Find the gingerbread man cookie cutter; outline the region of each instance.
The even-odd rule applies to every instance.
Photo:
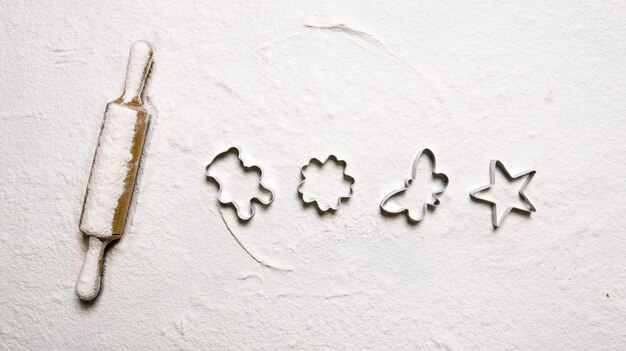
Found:
[[[248,221],[255,215],[256,211],[255,203],[265,206],[269,206],[274,201],[274,193],[263,182],[263,169],[259,166],[246,164],[244,160],[241,156],[241,152],[240,148],[236,146],[232,146],[227,150],[216,155],[205,168],[205,172],[208,180],[215,182],[218,186],[218,201],[221,205],[230,206],[234,208],[239,218],[243,221]],[[235,153],[244,171],[253,171],[259,173],[259,190],[269,192],[269,199],[265,201],[259,196],[252,197],[249,202],[250,210],[250,215],[245,215],[241,208],[237,204],[236,202],[224,200],[222,196],[223,188],[223,184],[219,181],[218,177],[211,174],[210,168],[219,160],[231,153]]]

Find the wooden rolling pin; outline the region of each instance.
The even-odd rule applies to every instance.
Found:
[[[107,104],[83,204],[79,228],[89,239],[88,249],[75,289],[77,295],[81,300],[88,301],[94,299],[99,293],[104,252],[108,243],[119,238],[123,234],[130,205],[150,118],[143,104],[141,95],[151,65],[153,52],[150,44],[144,41],[138,41],[132,45],[130,53],[124,91],[120,98]]]

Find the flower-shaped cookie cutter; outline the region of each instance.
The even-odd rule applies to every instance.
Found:
[[[320,212],[336,211],[338,209],[341,202],[350,198],[354,192],[352,187],[355,182],[354,178],[346,173],[347,164],[346,161],[338,159],[336,155],[330,154],[323,162],[316,158],[311,158],[308,163],[300,169],[301,178],[301,182],[298,184],[297,189],[299,196],[304,204],[312,204],[314,202]],[[305,170],[312,164],[316,164],[321,167],[329,161],[331,160],[343,168],[343,179],[350,182],[349,193],[343,196],[339,196],[335,205],[324,208],[322,207],[316,198],[306,199],[302,189],[302,187],[306,180]]]
[[[445,173],[436,173],[436,159],[434,154],[430,149],[426,148],[418,152],[415,158],[412,169],[412,175],[411,179],[407,179],[403,188],[393,191],[385,196],[380,203],[380,208],[382,212],[390,214],[399,214],[404,213],[409,221],[413,223],[417,223],[424,219],[428,208],[434,208],[440,204],[440,199],[437,197],[444,192],[449,183],[449,179]],[[417,166],[423,154],[430,159],[432,165],[432,169],[431,173],[433,178],[442,180],[442,187],[432,192],[430,201],[424,203],[421,215],[418,217],[412,217],[410,209],[406,207],[402,207],[397,210],[390,210],[386,208],[387,202],[394,196],[407,190],[416,178],[417,174]]]
[[[215,182],[218,186],[218,195],[217,197],[218,201],[221,205],[230,206],[234,208],[239,219],[243,221],[248,221],[256,214],[255,202],[261,205],[266,206],[270,205],[274,199],[274,194],[271,189],[264,185],[262,180],[264,171],[260,166],[254,165],[247,165],[241,156],[241,152],[240,148],[236,146],[232,146],[227,150],[216,155],[205,168],[205,172],[208,180]],[[243,215],[241,210],[235,202],[223,200],[222,196],[223,186],[217,177],[210,174],[210,167],[217,161],[225,157],[230,153],[235,153],[244,171],[249,171],[251,170],[257,172],[259,175],[258,185],[260,190],[269,192],[269,200],[264,202],[262,198],[256,196],[251,198],[249,203],[250,209],[250,216]]]

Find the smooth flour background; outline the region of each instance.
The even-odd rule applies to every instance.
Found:
[[[373,350],[623,350],[626,346],[626,201],[626,75],[626,4],[619,1],[556,2],[532,1],[509,5],[499,1],[389,2],[376,5],[345,1],[259,4],[232,2],[63,2],[11,1],[0,4],[0,341],[3,349],[38,349]],[[121,95],[129,47],[140,38],[152,42],[156,56],[146,92],[155,113],[137,190],[135,207],[125,236],[108,250],[101,294],[93,304],[80,303],[73,291],[87,246],[78,228],[78,219],[105,104]],[[248,226],[239,225],[229,208],[224,215],[250,251],[279,270],[262,267],[239,248],[222,223],[216,201],[216,187],[206,181],[203,168],[218,153],[233,145],[240,146],[247,161],[262,166],[277,200],[268,208],[259,210]],[[429,146],[438,156],[438,168],[451,178],[440,206],[415,227],[402,218],[381,216],[377,203],[408,177],[416,150]],[[296,194],[300,168],[312,157],[324,157],[331,152],[348,161],[348,171],[356,180],[354,196],[333,215],[320,217],[313,208],[303,208]],[[530,217],[513,213],[499,231],[491,228],[489,206],[469,200],[468,191],[487,183],[489,159],[500,158],[511,171],[538,170],[526,193],[539,211]]]

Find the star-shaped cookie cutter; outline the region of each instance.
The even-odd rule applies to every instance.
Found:
[[[473,190],[469,194],[472,199],[482,202],[490,204],[492,211],[492,223],[495,229],[496,228],[500,227],[510,212],[513,210],[523,213],[529,214],[536,211],[536,209],[523,192],[536,173],[536,170],[528,170],[513,176],[507,171],[503,163],[498,160],[490,160],[490,184],[486,186]],[[512,206],[506,208],[500,218],[498,218],[497,207],[496,202],[478,197],[477,194],[489,189],[495,185],[495,176],[496,168],[499,168],[508,180],[512,181],[523,177],[527,177],[525,181],[518,191],[519,196],[522,201],[528,208],[523,208]]]
[[[339,207],[341,202],[348,199],[352,196],[353,192],[353,188],[352,187],[355,182],[354,178],[346,173],[347,164],[346,161],[338,159],[336,155],[330,154],[323,162],[316,158],[311,158],[307,164],[300,169],[301,178],[301,182],[297,185],[297,191],[302,201],[306,204],[310,204],[315,203],[315,204],[320,212],[323,213],[330,211],[336,211]],[[320,206],[319,202],[314,198],[311,200],[305,200],[304,195],[301,189],[306,180],[306,177],[304,173],[308,166],[314,163],[319,165],[320,167],[330,160],[332,160],[343,168],[343,179],[350,182],[349,194],[345,196],[341,196],[339,197],[335,206],[330,206],[324,209]]]
[[[274,194],[271,189],[264,185],[262,181],[263,175],[263,170],[260,166],[254,165],[247,165],[241,156],[241,152],[240,148],[236,146],[232,146],[227,150],[216,155],[205,168],[205,172],[208,180],[215,182],[218,186],[218,201],[221,205],[230,206],[234,208],[240,220],[244,221],[248,221],[256,214],[255,202],[261,205],[266,206],[270,205],[274,199]],[[269,200],[265,202],[257,196],[253,197],[249,202],[250,210],[250,215],[248,216],[242,215],[241,210],[234,201],[226,201],[222,199],[222,194],[223,186],[219,179],[209,174],[210,167],[218,160],[224,157],[231,152],[234,152],[239,160],[240,164],[244,169],[244,171],[252,170],[259,173],[259,177],[258,184],[260,189],[269,192],[270,196]]]
[[[412,175],[411,179],[407,179],[403,188],[393,191],[385,196],[380,203],[380,208],[384,213],[393,214],[399,214],[404,213],[409,221],[413,223],[417,223],[424,219],[428,208],[434,208],[440,204],[440,199],[437,197],[444,192],[449,183],[449,179],[445,173],[436,173],[436,159],[434,153],[428,147],[418,152],[415,158],[412,169]],[[407,190],[415,179],[417,175],[417,169],[418,163],[422,155],[426,155],[430,159],[432,166],[432,171],[431,171],[433,178],[441,179],[443,182],[443,186],[432,193],[432,203],[429,201],[424,203],[421,216],[415,218],[411,217],[410,208],[403,207],[395,211],[389,210],[385,208],[388,200],[397,194]]]

